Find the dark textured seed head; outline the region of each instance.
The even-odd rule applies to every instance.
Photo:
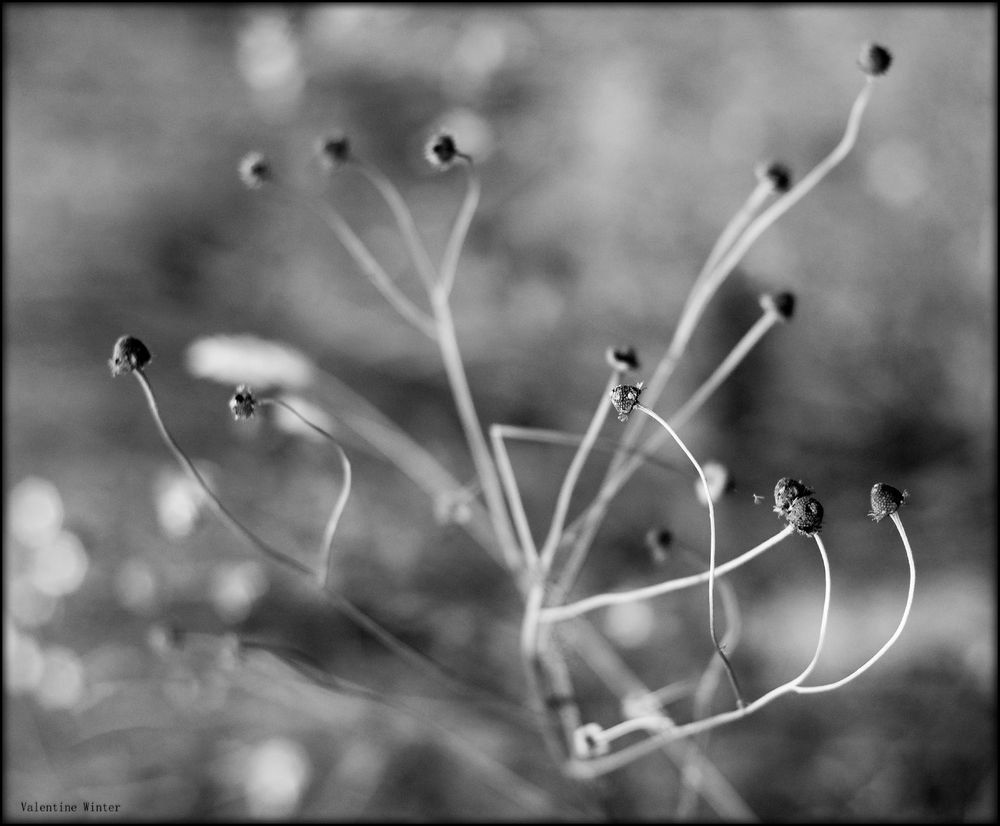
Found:
[[[271,168],[266,158],[258,151],[247,153],[240,161],[239,172],[242,182],[250,189],[259,189],[272,178]]]
[[[665,562],[669,555],[669,549],[673,542],[673,535],[671,531],[663,528],[652,528],[647,533],[645,537],[645,544],[654,562],[659,563]]]
[[[635,348],[630,346],[624,346],[620,347],[610,347],[606,352],[606,359],[609,365],[615,370],[628,371],[634,371],[639,369],[640,363]]]
[[[787,292],[782,292],[777,294],[763,294],[759,300],[760,305],[764,310],[776,313],[783,321],[787,321],[792,317],[795,307],[795,297],[793,293]]]
[[[767,161],[757,164],[754,171],[758,181],[762,182],[767,181],[775,192],[779,193],[783,193],[788,191],[791,185],[792,179],[792,174],[790,168],[786,165],[780,162],[774,161]]]
[[[244,384],[237,387],[229,402],[229,407],[233,415],[235,420],[247,420],[253,417],[258,403],[250,387]]]
[[[820,532],[822,526],[823,508],[820,502],[812,496],[803,496],[796,499],[790,507],[786,517],[787,521],[801,534],[810,536]]]
[[[622,384],[613,388],[610,395],[612,404],[618,413],[618,420],[622,422],[626,422],[630,413],[637,402],[643,388],[642,381],[636,386]]]
[[[120,337],[116,342],[113,349],[113,354],[109,362],[112,376],[118,376],[143,367],[151,361],[151,354],[144,344],[137,338],[125,335]]]
[[[446,169],[452,165],[459,153],[453,137],[447,133],[437,133],[431,137],[425,148],[425,157],[432,165],[442,170]]]
[[[325,168],[332,171],[345,165],[350,159],[350,145],[349,140],[343,133],[339,132],[319,140],[317,150],[320,159]]]
[[[858,60],[858,67],[866,74],[873,77],[884,75],[890,67],[892,60],[892,55],[886,48],[878,44],[868,42],[863,45]]]
[[[774,511],[780,515],[785,516],[795,500],[800,497],[808,496],[813,493],[813,490],[800,481],[787,477],[782,477],[777,483],[774,490],[774,498],[775,502]]]
[[[868,515],[877,523],[898,510],[909,499],[909,492],[905,490],[901,492],[896,488],[884,483],[877,483],[872,487],[870,497],[871,509]]]

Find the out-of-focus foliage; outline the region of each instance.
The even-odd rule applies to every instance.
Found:
[[[476,159],[484,187],[453,295],[460,339],[482,420],[583,431],[605,380],[604,348],[628,342],[649,365],[666,346],[685,294],[718,232],[750,191],[757,161],[777,156],[801,175],[835,145],[862,79],[854,63],[861,42],[884,41],[896,58],[869,106],[857,147],[845,163],[763,237],[712,305],[663,406],[675,410],[756,318],[759,292],[789,289],[799,297],[795,319],[773,332],[682,434],[697,455],[727,467],[734,487],[719,503],[721,553],[729,558],[777,530],[773,514],[753,501],[786,475],[804,479],[821,494],[835,583],[829,644],[817,678],[835,679],[867,659],[894,629],[905,594],[906,565],[892,529],[865,518],[871,483],[884,480],[912,493],[903,514],[918,558],[918,587],[911,625],[887,659],[839,693],[788,700],[712,736],[708,754],[737,797],[762,819],[980,820],[995,817],[995,131],[996,9],[990,4],[790,6],[672,5],[4,5],[5,129],[5,816],[22,818],[21,801],[121,803],[121,818],[670,818],[681,794],[675,765],[659,755],[613,776],[595,797],[557,776],[533,727],[473,701],[445,697],[343,621],[319,628],[295,590],[210,519],[166,452],[130,377],[111,380],[106,362],[115,338],[127,332],[147,342],[165,417],[226,500],[273,542],[309,558],[338,489],[337,457],[324,446],[268,425],[235,426],[226,412],[227,390],[188,373],[184,354],[197,336],[226,332],[289,342],[398,423],[464,483],[473,475],[434,346],[400,322],[315,218],[275,196],[241,187],[236,165],[247,150],[261,150],[294,185],[319,192],[324,182],[313,144],[336,128],[400,185],[435,255],[441,254],[462,193],[460,175],[431,172],[421,157],[426,135],[446,124]],[[404,476],[348,440],[356,486],[338,532],[338,585],[383,622],[474,684],[517,698],[524,692],[517,660],[518,597],[504,574]],[[786,680],[810,650],[821,586],[817,560],[792,542],[733,579],[745,619],[734,661],[752,695]],[[583,589],[623,587],[691,569],[652,558],[643,540],[652,526],[669,525],[681,546],[703,550],[704,514],[684,465],[642,473],[612,514],[583,576]],[[711,654],[701,595],[601,614],[600,627],[653,686],[688,678]],[[339,677],[379,691],[327,690],[266,653],[238,651],[225,627],[248,618],[274,636],[316,635]],[[387,211],[358,176],[340,174],[329,185],[339,207],[405,290],[417,285]],[[570,455],[564,448],[512,450],[531,518],[544,525]],[[595,693],[588,707],[605,724],[618,713]]]

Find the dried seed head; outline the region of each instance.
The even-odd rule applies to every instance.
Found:
[[[822,526],[823,508],[820,502],[812,496],[802,496],[794,500],[786,516],[788,523],[794,527],[798,533],[809,536],[819,533]]]
[[[259,152],[254,151],[247,154],[240,160],[239,171],[240,177],[245,186],[250,189],[259,189],[272,179],[272,173],[270,165],[266,158]]]
[[[785,193],[791,188],[792,174],[790,168],[785,164],[775,161],[762,161],[755,166],[755,174],[759,182],[769,182],[774,192]]]
[[[338,132],[317,141],[317,153],[323,166],[329,171],[333,171],[345,165],[350,159],[350,145],[349,140],[345,134]]]
[[[775,505],[773,511],[781,516],[786,516],[794,501],[799,498],[811,495],[814,491],[799,480],[795,480],[789,477],[784,477],[778,480],[774,490]]]
[[[248,385],[242,384],[237,387],[229,402],[229,407],[233,415],[235,420],[247,420],[253,417],[258,403],[251,389]]]
[[[793,293],[787,292],[782,292],[774,295],[768,294],[763,294],[759,300],[760,305],[765,311],[774,312],[784,321],[788,320],[792,317],[795,307],[795,297]]]
[[[639,369],[640,365],[635,348],[627,345],[620,347],[612,347],[608,348],[605,355],[608,363],[614,370],[627,371],[634,371]]]
[[[643,383],[641,382],[637,385],[619,385],[613,388],[610,394],[611,402],[618,414],[618,420],[625,423],[628,419],[629,414],[637,403],[643,388]]]
[[[140,369],[151,361],[151,353],[139,339],[126,335],[120,337],[116,342],[113,349],[113,354],[109,362],[111,373],[114,377]]]
[[[673,535],[671,531],[663,528],[652,528],[646,533],[645,542],[647,548],[654,562],[659,563],[663,563],[669,557],[669,549],[673,542]]]
[[[447,133],[435,133],[425,146],[425,156],[430,164],[440,170],[448,169],[460,154],[453,137]]]
[[[877,483],[872,487],[870,496],[871,510],[868,515],[877,523],[887,516],[898,511],[901,506],[905,504],[909,497],[909,492],[905,490],[901,492],[896,488],[884,483]]]
[[[599,724],[591,723],[580,726],[574,733],[574,749],[579,759],[588,759],[608,753],[610,746],[604,734],[603,728]]]
[[[863,45],[857,62],[860,69],[867,75],[874,77],[884,75],[890,67],[892,60],[892,55],[885,47],[869,41]]]

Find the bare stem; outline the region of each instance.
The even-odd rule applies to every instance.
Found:
[[[798,686],[795,692],[803,694],[818,693],[836,689],[855,679],[867,670],[884,655],[900,636],[907,621],[910,613],[915,587],[915,565],[912,550],[897,510],[890,515],[903,542],[909,566],[910,575],[907,599],[901,619],[895,631],[886,643],[865,663],[849,675],[833,683],[816,686]]]
[[[441,287],[445,294],[450,294],[456,277],[459,257],[480,198],[481,188],[479,177],[470,158],[462,155],[467,175],[467,187],[463,203],[457,216],[447,243],[442,261],[440,281]]]
[[[743,707],[744,704],[733,669],[718,639],[715,624],[715,602],[714,598],[715,584],[716,532],[713,499],[711,489],[700,465],[677,434],[663,418],[644,405],[636,403],[634,408],[644,413],[663,427],[679,446],[694,466],[702,482],[709,514],[710,532],[708,596],[709,600],[709,624],[712,640],[718,654],[725,666],[739,707]]]
[[[354,160],[353,164],[369,181],[376,188],[392,211],[415,267],[427,290],[431,289],[437,278],[436,270],[427,252],[426,247],[418,231],[410,209],[394,184],[373,164],[360,160]]]
[[[542,613],[540,620],[547,623],[562,622],[606,606],[647,599],[702,584],[709,580],[709,571],[679,578],[624,592],[614,592],[599,594],[565,605],[546,608]],[[714,568],[715,576],[720,577],[747,563],[792,534],[795,528],[787,525],[782,531],[736,558]]]
[[[343,450],[330,433],[315,424],[293,407],[281,399],[262,398],[257,401],[260,406],[270,405],[279,406],[291,413],[313,430],[330,441],[336,450],[340,459],[344,481],[325,529],[319,551],[321,564],[318,573],[321,586],[326,587],[330,581],[332,565],[332,548],[335,532],[351,491],[352,479],[351,464]]]
[[[141,368],[136,368],[132,372],[145,393],[149,408],[156,423],[162,438],[179,463],[205,494],[210,507],[220,520],[236,534],[248,542],[268,557],[301,573],[309,575],[313,572],[306,565],[274,548],[241,523],[222,503],[206,482],[195,466],[170,433],[162,419],[151,383]]]

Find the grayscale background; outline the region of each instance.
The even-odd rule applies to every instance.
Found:
[[[4,4],[4,492],[5,817],[34,821],[20,803],[89,801],[121,807],[99,819],[690,819],[980,821],[996,818],[996,9],[993,4],[791,5],[41,5]],[[225,410],[231,388],[191,375],[188,346],[201,335],[244,334],[294,347],[390,417],[465,483],[473,473],[435,347],[396,316],[321,223],[289,201],[240,185],[238,159],[260,149],[289,184],[310,193],[324,186],[313,144],[336,128],[401,188],[434,255],[440,254],[464,190],[460,172],[433,174],[421,155],[426,135],[444,123],[475,156],[484,186],[453,294],[459,338],[481,420],[583,432],[606,381],[605,347],[630,342],[650,366],[667,345],[687,290],[720,230],[751,190],[757,161],[779,157],[800,176],[836,145],[863,79],[854,62],[866,40],[885,43],[896,59],[876,88],[852,155],[758,242],[712,303],[661,408],[676,410],[757,318],[760,292],[791,289],[799,300],[793,321],[774,330],[681,434],[698,457],[727,465],[734,487],[719,504],[719,558],[731,558],[778,530],[769,497],[779,476],[805,479],[823,500],[834,581],[829,640],[816,679],[830,682],[864,662],[896,628],[906,594],[907,564],[892,524],[867,520],[869,487],[880,480],[911,492],[903,514],[919,567],[913,614],[898,644],[870,672],[833,694],[786,698],[704,742],[722,811],[699,798],[687,809],[677,763],[658,753],[583,791],[549,763],[537,728],[475,700],[443,693],[336,615],[325,615],[207,514],[199,515],[131,377],[112,380],[106,363],[118,335],[139,335],[155,355],[149,371],[169,426],[235,512],[274,543],[309,561],[341,481],[334,451],[263,420],[241,427]],[[323,410],[353,460],[354,488],[335,543],[337,585],[381,622],[473,684],[518,700],[525,692],[517,654],[519,599],[508,577],[406,477],[337,428],[347,392],[302,396]],[[732,659],[751,697],[797,674],[811,655],[823,585],[813,544],[795,537],[733,576],[744,632]],[[681,549],[704,556],[707,523],[682,456],[667,450],[619,498],[584,572],[579,594],[628,587],[691,571],[681,556],[656,567],[642,541],[650,526],[670,526]],[[637,675],[656,687],[695,677],[711,656],[703,593],[594,617]],[[411,296],[420,296],[389,213],[359,176],[344,172],[329,185],[339,209]],[[570,453],[563,447],[512,446],[519,485],[537,534],[545,529]],[[328,689],[260,650],[238,651],[231,630],[246,622],[272,643],[322,652],[330,674],[371,690]],[[597,721],[613,723],[619,711],[579,663],[582,702]],[[598,452],[582,483],[592,493],[607,455]],[[715,708],[732,704],[722,684]]]

